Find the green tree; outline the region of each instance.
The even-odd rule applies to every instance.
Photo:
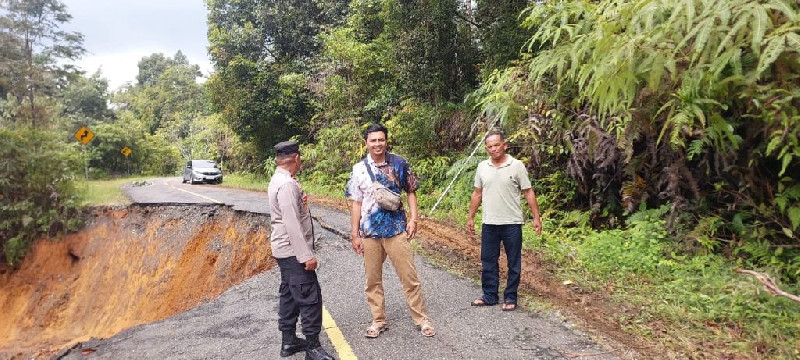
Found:
[[[464,26],[460,32],[456,22],[459,8],[457,0],[432,0],[419,2],[391,1],[387,14],[385,29],[393,46],[397,64],[397,74],[401,88],[405,95],[421,99],[434,104],[442,104],[446,102],[460,101],[467,92],[473,90],[477,84],[475,66],[476,58],[470,34]]]
[[[348,21],[348,26],[336,28],[323,37],[324,43],[323,58],[318,83],[317,99],[323,111],[312,125],[312,129],[317,129],[330,122],[336,123],[342,120],[359,119],[363,122],[374,121],[381,118],[389,108],[399,103],[400,96],[393,45],[382,31],[386,16],[378,1],[366,5],[359,1],[353,3],[353,14]]]
[[[321,47],[317,36],[323,30],[342,21],[347,1],[248,1],[208,0],[210,53],[216,70],[207,83],[213,110],[221,114],[221,118],[245,141],[252,142],[259,148],[268,149],[277,142],[300,133],[317,111],[311,95],[308,76]]]
[[[63,110],[61,114],[69,120],[67,126],[68,129],[80,128],[78,125],[92,125],[103,122],[110,121],[113,117],[113,113],[108,106],[110,95],[108,89],[108,80],[102,77],[99,71],[88,77],[77,75],[70,80],[67,85],[57,96],[60,101]]]
[[[143,58],[139,63],[138,83],[123,90],[115,95],[114,101],[134,113],[148,125],[148,133],[154,134],[160,129],[169,128],[170,132],[169,136],[175,140],[186,136],[185,129],[186,123],[205,112],[203,87],[195,81],[201,75],[198,65],[188,63],[180,51],[172,58],[163,57],[163,54],[155,54]]]
[[[127,173],[142,173],[158,175],[176,174],[182,163],[194,154],[189,139],[195,130],[195,123],[207,116],[209,110],[203,86],[196,81],[200,75],[199,66],[190,63],[179,50],[172,58],[158,53],[140,59],[136,84],[126,86],[111,96],[117,110],[107,121],[96,126],[94,130],[97,136],[93,143],[90,164],[96,177]],[[95,96],[107,85],[95,76],[77,91],[64,92],[67,100],[72,93],[82,100],[91,99],[98,100]],[[132,149],[131,157],[123,157],[119,152],[125,145]]]
[[[149,56],[146,56],[138,62],[138,73],[136,77],[138,86],[145,86],[154,85],[158,82],[160,78],[168,69],[176,67],[181,67],[196,73],[196,76],[199,76],[199,66],[195,65],[190,65],[185,55],[179,50],[172,58],[168,57],[161,53],[155,53]]]
[[[73,180],[81,171],[82,160],[76,142],[69,144],[62,141],[64,134],[35,129],[22,125],[14,129],[0,128],[0,245],[6,262],[13,266],[17,266],[34,239],[41,236],[56,236],[63,232],[76,229],[80,224]]]
[[[213,109],[219,112],[223,119],[240,137],[249,142],[253,142],[259,149],[270,149],[274,144],[299,133],[303,126],[314,113],[309,93],[305,85],[305,80],[301,75],[289,73],[282,75],[282,67],[277,64],[258,65],[258,63],[238,58],[227,67],[219,70],[207,82]]]
[[[522,52],[522,48],[529,38],[531,34],[521,27],[520,15],[529,5],[529,0],[494,1],[476,0],[475,19],[481,54],[484,61],[484,72],[489,75],[492,70],[504,68],[514,60],[518,60]]]
[[[475,51],[469,26],[455,20],[463,17],[456,1],[436,1],[413,3],[384,0],[358,0],[352,2],[350,14],[345,25],[334,29],[322,36],[324,42],[323,57],[313,84],[315,99],[321,111],[313,120],[309,129],[319,146],[325,147],[342,137],[339,131],[325,131],[324,127],[357,128],[366,123],[382,121],[390,125],[391,139],[399,140],[397,150],[414,159],[444,154],[461,149],[468,134],[462,131],[462,124],[467,124],[462,106],[453,104],[475,85]],[[320,171],[329,171],[329,162],[320,160]]]
[[[19,99],[25,99],[27,108],[22,114],[35,126],[41,125],[44,118],[42,112],[37,110],[36,98],[39,94],[52,95],[53,88],[60,74],[73,68],[69,65],[63,66],[57,62],[64,59],[73,60],[81,56],[85,51],[82,46],[83,37],[80,33],[66,31],[60,28],[72,19],[63,3],[57,0],[1,0],[0,5],[0,31],[2,31],[3,45],[12,46],[8,54],[12,54],[4,59],[13,61],[6,65],[11,67],[12,80],[11,93]]]
[[[612,226],[617,215],[671,203],[668,225],[675,231],[696,224],[692,215],[708,210],[726,221],[724,226],[704,227],[705,221],[698,222],[694,239],[706,239],[695,245],[712,250],[728,243],[749,254],[750,261],[778,266],[784,275],[796,278],[800,270],[795,249],[800,228],[800,177],[800,91],[800,55],[799,4],[782,0],[687,1],[604,1],[594,2],[554,2],[529,7],[524,14],[524,25],[535,31],[528,46],[540,52],[524,58],[520,64],[492,77],[482,91],[486,111],[499,115],[508,128],[521,123],[519,136],[529,139],[558,139],[550,153],[569,153],[568,170],[590,202],[596,219],[606,219]],[[759,245],[769,238],[768,246]]]
[[[338,0],[334,1],[309,0],[274,0],[266,1],[244,0],[207,0],[209,29],[210,52],[215,66],[224,67],[236,57],[240,56],[253,61],[265,61],[289,64],[293,62],[299,66],[308,66],[311,59],[319,52],[320,46],[317,36],[325,29],[335,26],[343,21],[349,1]]]

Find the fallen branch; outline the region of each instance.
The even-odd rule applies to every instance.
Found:
[[[769,294],[779,296],[783,296],[800,303],[800,296],[788,293],[779,288],[775,282],[770,276],[750,270],[737,269],[736,272],[751,275],[755,277],[764,285],[765,289]]]

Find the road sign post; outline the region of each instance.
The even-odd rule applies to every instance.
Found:
[[[85,178],[88,182],[89,177],[88,165],[89,160],[86,151],[86,146],[94,137],[94,133],[89,129],[85,126],[83,126],[73,135],[82,145],[84,160],[84,168]]]
[[[85,145],[89,143],[94,137],[95,136],[93,132],[85,126],[83,126],[75,133],[74,137],[80,142]]]
[[[131,156],[132,151],[128,146],[124,146],[120,151],[123,156],[125,156],[126,160],[125,162],[126,164],[126,171],[127,175],[130,175],[130,154]]]

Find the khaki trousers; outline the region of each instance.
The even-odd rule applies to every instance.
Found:
[[[415,267],[414,256],[410,241],[406,239],[405,232],[398,235],[390,238],[363,238],[366,285],[365,290],[367,301],[373,316],[373,322],[379,324],[386,324],[384,290],[382,281],[383,263],[388,256],[402,284],[406,301],[416,326],[428,319],[425,310],[425,305],[417,272]]]

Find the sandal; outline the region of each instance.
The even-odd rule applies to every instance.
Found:
[[[471,303],[471,306],[481,307],[486,306],[493,306],[497,304],[495,303],[489,303],[484,300],[485,299],[480,298],[475,300],[474,299]]]
[[[380,324],[373,322],[367,329],[365,333],[365,337],[370,338],[377,338],[380,334],[388,329],[388,328],[386,324]]]
[[[515,311],[517,308],[517,304],[514,302],[513,302],[508,301],[504,302],[502,307],[502,311]]]
[[[429,320],[424,320],[419,326],[421,332],[423,336],[428,337],[433,337],[436,333],[436,332],[432,324]]]

